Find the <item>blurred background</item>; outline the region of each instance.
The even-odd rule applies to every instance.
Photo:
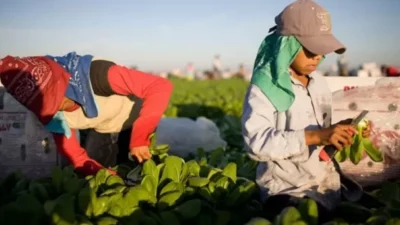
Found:
[[[70,1],[52,0],[0,0],[0,58],[9,54],[21,56],[50,54],[55,55],[63,55],[73,50],[81,54],[90,54],[115,61],[121,64],[163,76],[172,75],[201,79],[208,78],[225,78],[233,76],[240,76],[249,79],[258,47],[270,28],[274,25],[274,17],[293,0],[249,0],[245,1],[233,0],[204,1],[162,0],[133,1],[124,0],[108,1],[104,0]],[[316,72],[329,76],[358,76],[362,77],[387,76],[397,76],[400,65],[400,31],[399,0],[364,0],[360,1],[336,0],[316,0],[331,13],[334,34],[349,48],[343,58],[331,53]]]

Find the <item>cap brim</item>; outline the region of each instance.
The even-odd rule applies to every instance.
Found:
[[[309,51],[315,54],[322,55],[326,55],[330,53],[334,52],[338,54],[342,54],[346,51],[346,47],[337,39],[331,34],[327,35],[311,36],[296,36],[296,37],[301,44]]]

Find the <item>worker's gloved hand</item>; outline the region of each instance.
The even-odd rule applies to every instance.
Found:
[[[151,158],[152,156],[150,152],[150,150],[148,146],[140,146],[138,147],[134,147],[130,150],[130,154],[133,156],[135,156],[139,163],[144,162],[142,161],[147,160]]]

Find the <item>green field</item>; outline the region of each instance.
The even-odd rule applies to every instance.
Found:
[[[17,171],[1,182],[0,190],[0,224],[9,225],[19,224],[32,225],[54,224],[59,225],[140,225],[157,225],[161,224],[174,225],[243,225],[255,218],[250,224],[256,225],[273,224],[282,225],[299,224],[317,225],[318,215],[315,202],[310,200],[302,202],[298,208],[289,207],[268,221],[261,218],[268,214],[267,207],[259,201],[259,190],[254,181],[256,162],[248,159],[246,153],[242,151],[243,143],[240,131],[240,118],[244,96],[248,83],[242,80],[188,81],[174,79],[174,92],[165,116],[196,118],[201,115],[213,120],[221,130],[221,134],[229,145],[228,150],[217,149],[209,154],[199,149],[196,155],[184,159],[168,154],[168,146],[156,146],[153,138],[151,149],[154,157],[141,165],[120,165],[114,168],[121,177],[111,176],[104,169],[94,176],[82,177],[69,167],[53,169],[51,177],[34,180],[28,180]],[[396,183],[389,183],[376,190],[370,192],[371,196],[385,204],[385,206],[377,209],[367,208],[362,205],[344,202],[340,205],[335,220],[328,224],[400,224],[400,186]]]

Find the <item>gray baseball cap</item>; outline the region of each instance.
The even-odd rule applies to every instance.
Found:
[[[275,18],[276,27],[276,32],[282,35],[287,36],[291,35],[295,36],[298,40],[306,49],[315,54],[324,55],[334,52],[341,54],[346,51],[346,47],[337,39],[336,39],[332,33],[332,26],[329,12],[312,0],[296,0],[295,2],[289,5]]]

